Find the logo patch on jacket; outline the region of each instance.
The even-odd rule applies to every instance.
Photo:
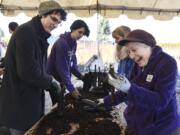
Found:
[[[146,78],[146,82],[151,82],[153,78],[153,75],[148,74]]]
[[[74,51],[68,51],[68,55],[71,59],[74,54]]]

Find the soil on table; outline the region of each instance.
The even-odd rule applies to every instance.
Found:
[[[114,122],[112,117],[109,112],[97,110],[93,111],[88,111],[84,110],[84,106],[86,106],[84,103],[78,100],[73,99],[70,95],[66,95],[65,100],[65,108],[64,112],[62,116],[60,116],[59,117],[57,108],[56,108],[50,113],[42,119],[33,131],[30,132],[32,133],[27,135],[122,135],[121,133],[123,129],[115,122]],[[83,97],[90,99],[95,99],[105,96],[102,94],[95,94],[90,92],[86,92],[80,91]]]

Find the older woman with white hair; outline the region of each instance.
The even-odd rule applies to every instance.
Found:
[[[169,55],[162,51],[162,48],[156,45],[156,41],[154,37],[149,33],[143,30],[135,30],[130,32],[127,37],[123,40],[118,43],[125,46],[129,49],[129,57],[135,62],[130,79],[129,80],[125,77],[120,75],[115,77],[109,75],[108,80],[109,84],[113,86],[118,90],[115,94],[105,97],[99,101],[105,105],[108,110],[109,106],[117,105],[127,99],[127,107],[124,113],[127,124],[127,135],[180,135],[180,120],[177,109],[176,93],[175,89],[176,87],[177,69],[177,65],[175,60]]]

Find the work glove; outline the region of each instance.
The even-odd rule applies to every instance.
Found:
[[[82,98],[81,101],[87,106],[85,106],[82,108],[86,111],[106,111],[105,106],[104,108],[104,103],[103,99],[98,99],[94,100]]]
[[[100,106],[104,105],[104,99],[102,98],[98,98],[100,99],[96,99],[97,105]]]
[[[71,96],[72,94],[73,98],[78,99],[82,96],[81,95],[77,89],[76,88],[73,92],[72,90]]]
[[[60,100],[60,95],[62,91],[61,92],[61,87],[59,82],[55,79],[53,78],[49,89],[47,90],[49,91],[52,102],[53,105],[59,102]]]
[[[129,93],[128,92],[130,88],[131,84],[127,78],[125,76],[121,75],[114,73],[116,74],[110,75],[112,74],[108,74],[108,83],[112,86],[118,90],[119,90],[125,93]]]
[[[112,110],[112,106],[106,105],[105,104],[104,99],[102,98],[98,98],[100,99],[96,99],[97,105],[96,109],[97,107],[99,110],[103,110],[107,112],[111,111]]]

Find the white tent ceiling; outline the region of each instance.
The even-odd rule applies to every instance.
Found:
[[[163,20],[167,20],[171,19],[175,16],[180,16],[180,0],[55,0],[69,13],[74,13],[78,16],[85,17],[91,16],[95,13],[99,13],[104,16],[109,17],[117,17],[120,15],[124,14],[128,15],[129,18],[138,19],[142,19],[146,17],[148,15],[152,15],[156,19]],[[12,16],[16,15],[21,12],[25,12],[28,16],[33,16],[38,13],[37,12],[38,7],[40,2],[44,1],[46,0],[0,0],[0,8],[1,12],[5,15]]]

